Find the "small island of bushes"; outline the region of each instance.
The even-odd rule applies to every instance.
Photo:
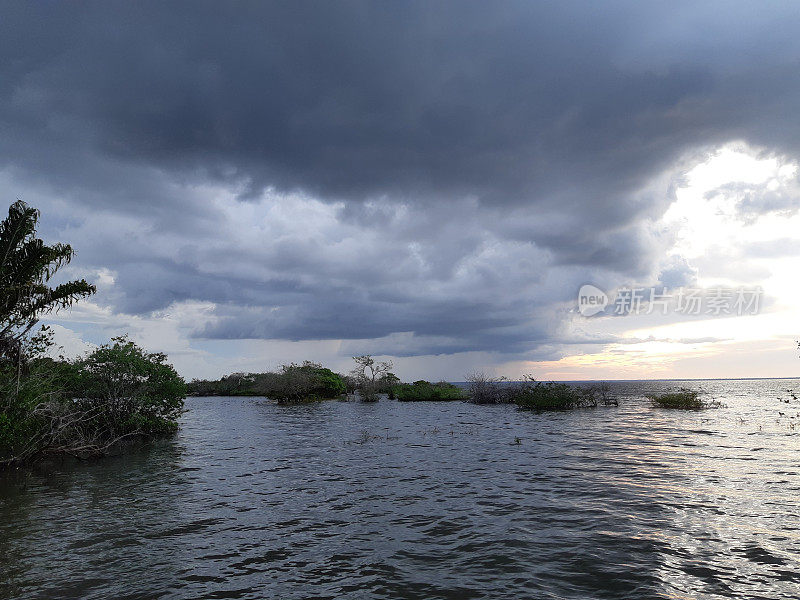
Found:
[[[650,394],[647,396],[651,401],[655,407],[670,409],[697,410],[701,410],[709,408],[720,408],[723,404],[714,400],[705,400],[700,397],[700,392],[683,388],[678,391],[670,392],[659,394]]]
[[[447,382],[440,382],[434,384],[424,380],[419,380],[409,384],[402,384],[396,385],[391,388],[390,397],[394,397],[399,401],[406,402],[429,401],[442,401],[463,400],[467,398],[465,390]]]

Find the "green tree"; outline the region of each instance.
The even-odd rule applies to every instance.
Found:
[[[379,381],[390,373],[393,365],[391,361],[378,362],[370,355],[356,356],[352,359],[356,362],[356,367],[351,371],[351,375],[356,381],[363,401],[373,402],[378,400],[378,393]]]
[[[93,425],[103,431],[103,437],[110,439],[120,436],[168,432],[177,428],[177,419],[181,414],[187,386],[172,365],[168,364],[166,354],[147,352],[126,337],[112,338],[110,344],[103,345],[77,363],[78,373],[71,396],[97,413]]]
[[[23,345],[26,337],[36,324],[41,316],[72,305],[77,300],[88,296],[95,292],[95,287],[82,279],[50,287],[49,282],[59,269],[70,262],[75,253],[70,245],[58,243],[50,246],[35,236],[40,213],[19,200],[9,207],[8,217],[0,223],[0,360],[10,361],[17,366],[17,378],[23,358]]]

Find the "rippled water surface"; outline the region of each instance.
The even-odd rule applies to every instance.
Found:
[[[189,398],[178,436],[118,457],[28,474],[3,475],[0,481],[0,597],[9,598],[577,598],[800,598],[800,405],[786,391],[800,389],[798,380],[687,382],[729,406],[700,413],[652,409],[642,395],[647,391],[680,386],[679,382],[613,383],[621,406],[552,414],[527,413],[508,406],[488,407],[459,403],[329,403],[287,408],[258,398]]]

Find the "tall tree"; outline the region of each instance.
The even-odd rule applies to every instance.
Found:
[[[381,377],[386,376],[390,371],[393,365],[391,361],[378,362],[370,355],[356,356],[352,358],[356,363],[356,367],[350,372],[356,381],[361,392],[362,401],[375,401],[378,399],[377,390],[377,384]]]
[[[25,337],[43,315],[71,306],[74,302],[95,292],[95,287],[82,279],[59,284],[51,288],[49,282],[59,268],[69,263],[75,254],[70,245],[59,243],[49,246],[35,236],[40,213],[19,199],[9,207],[8,217],[0,223],[0,360],[11,360],[18,364],[22,361],[22,348]]]

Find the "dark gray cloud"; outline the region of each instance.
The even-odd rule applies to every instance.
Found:
[[[414,353],[471,350],[525,352],[554,339],[558,312],[584,281],[646,280],[689,281],[692,269],[679,261],[662,265],[667,235],[648,226],[671,199],[670,181],[658,179],[688,156],[737,138],[772,152],[798,157],[800,88],[800,17],[792,3],[546,3],[178,2],[4,3],[0,28],[0,154],[3,168],[20,186],[60,200],[52,220],[79,250],[82,267],[107,267],[117,274],[115,290],[100,298],[118,310],[143,314],[187,299],[216,303],[218,320],[198,328],[198,335],[223,338],[381,338],[408,331],[431,344],[409,343]],[[743,211],[784,209],[791,200],[750,192],[742,197]],[[214,199],[225,190],[253,220],[240,219]],[[324,204],[314,217],[296,207],[311,198]],[[283,209],[281,226],[266,223]]]

